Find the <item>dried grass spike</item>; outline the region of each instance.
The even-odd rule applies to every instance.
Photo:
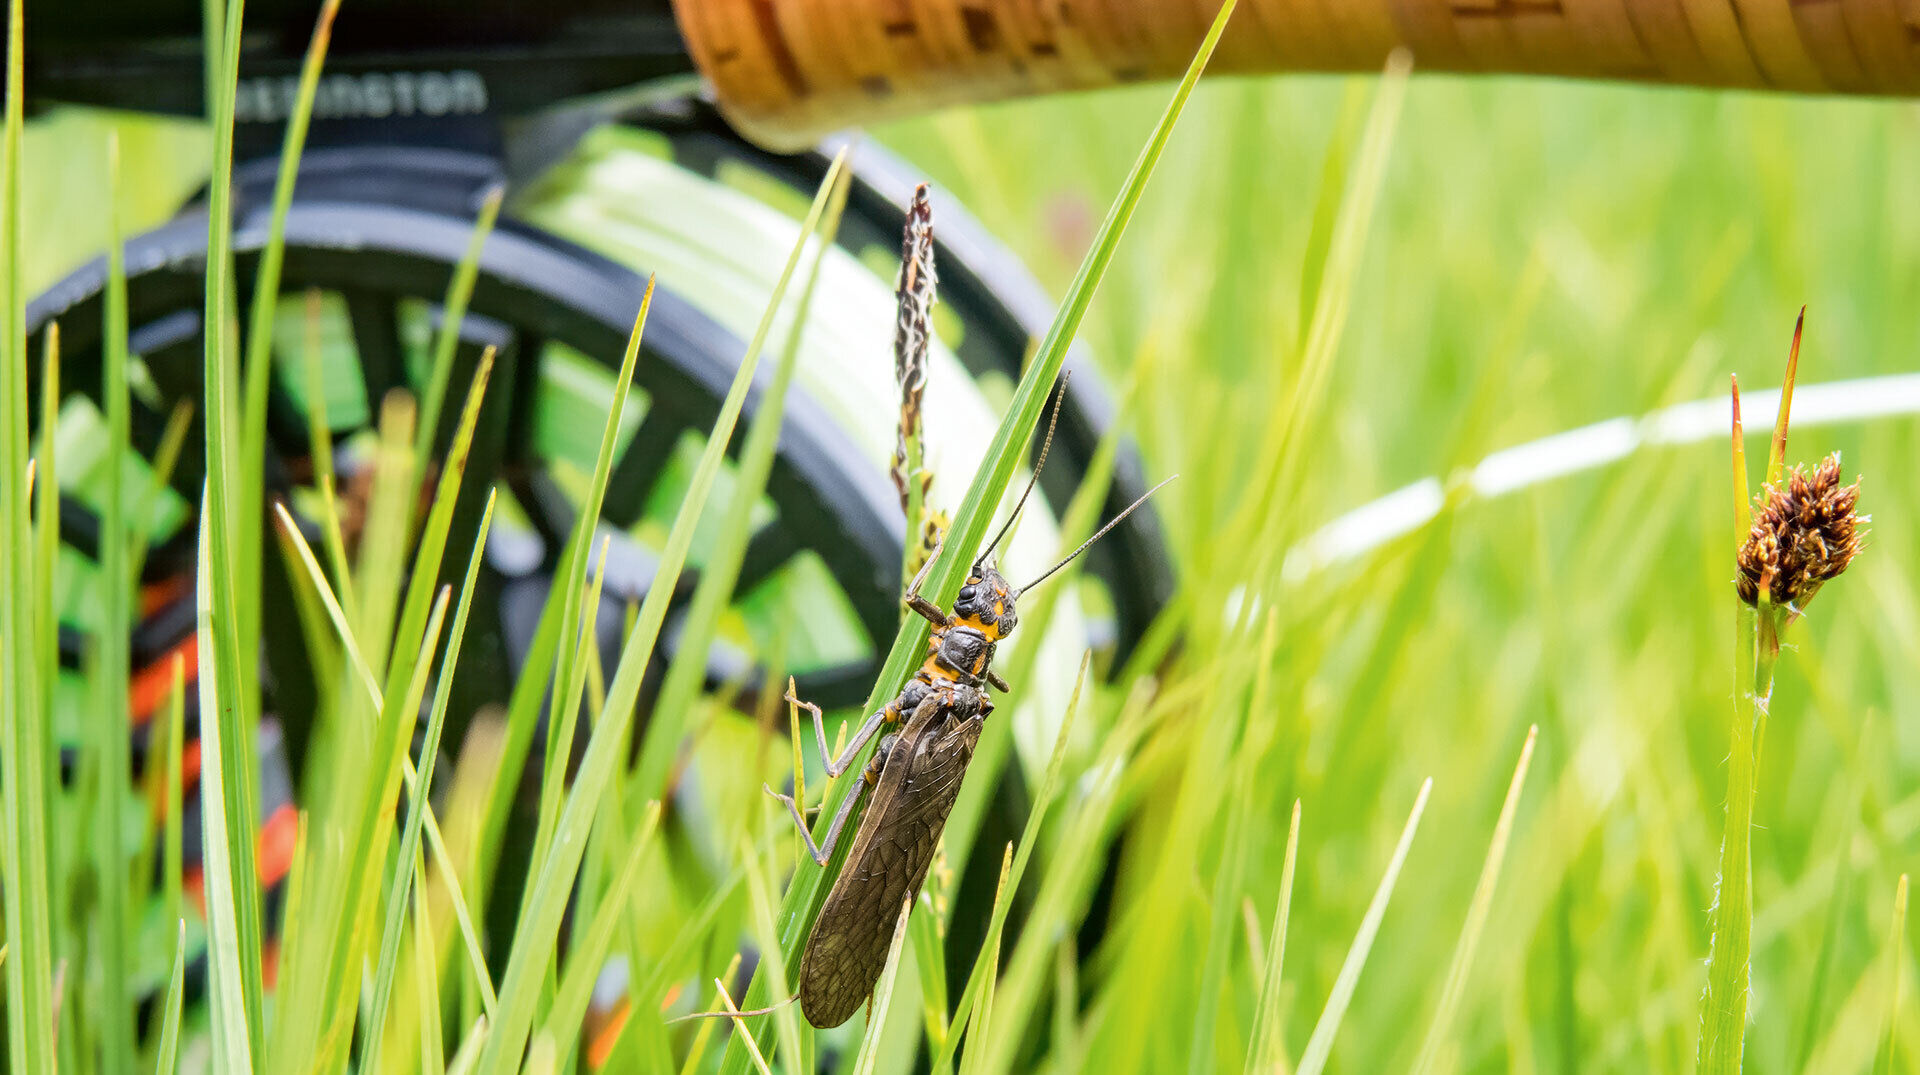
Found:
[[[935,271],[931,205],[926,184],[918,185],[908,211],[903,236],[900,273],[896,290],[897,316],[894,338],[896,378],[901,393],[900,414],[895,451],[890,471],[904,509],[908,503],[910,462],[917,453],[910,453],[909,446],[920,436],[920,415],[927,374],[927,359],[931,336],[931,312],[935,299],[937,276]]]

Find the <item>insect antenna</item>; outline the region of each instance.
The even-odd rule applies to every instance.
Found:
[[[974,561],[973,570],[977,573],[1018,518],[1040,475],[1046,461],[1071,372],[1066,370],[1061,376],[1042,445],[1028,484],[1023,491],[1008,519]]]
[[[1103,526],[1073,551],[1038,577],[1014,591],[1016,596],[1029,590],[1070,563],[1125,519],[1157,491],[1176,478],[1177,474],[1163,480],[1145,493]]]

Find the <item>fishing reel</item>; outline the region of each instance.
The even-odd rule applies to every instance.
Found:
[[[711,425],[798,226],[796,209],[825,176],[837,142],[786,155],[748,143],[691,90],[690,68],[664,5],[579,3],[546,24],[509,2],[481,2],[449,16],[338,26],[289,213],[272,351],[265,494],[313,525],[306,348],[318,344],[329,433],[349,488],[387,393],[423,386],[447,288],[489,193],[506,188],[506,209],[482,248],[470,304],[458,324],[451,397],[457,402],[485,348],[496,354],[465,485],[501,494],[451,709],[456,718],[505,703],[529,650],[607,413],[615,374],[649,274],[660,274],[599,530],[611,543],[602,608],[602,658],[613,667],[623,609],[644,596],[699,440]],[[806,323],[785,315],[776,330],[800,332],[800,362],[763,503],[721,638],[705,656],[709,688],[758,688],[774,669],[794,674],[801,695],[830,707],[856,706],[869,693],[899,621],[905,521],[886,471],[897,399],[891,377],[892,265],[917,172],[868,143],[852,150],[848,206]],[[110,460],[62,468],[64,660],[77,673],[90,631],[131,629],[136,672],[148,677],[193,644],[194,521],[205,469],[202,429],[206,204],[198,198],[167,223],[126,243],[134,466],[143,473],[165,443],[170,416],[191,409],[187,437],[150,527],[140,622],[122,627],[94,622],[86,607],[99,525],[88,484]],[[935,502],[959,499],[1026,354],[1051,320],[1053,305],[1014,257],[949,198],[935,194],[939,313],[926,410]],[[97,13],[80,24],[49,8],[29,38],[29,103],[70,102],[172,112],[198,111],[197,4],[187,18],[155,13],[139,36],[99,41]],[[238,309],[247,310],[268,225],[292,70],[305,39],[295,4],[249,5],[250,49],[242,64],[233,194]],[[1172,589],[1167,558],[1149,505],[1087,555],[1098,597],[1067,596],[1042,647],[1043,667],[1071,665],[1088,646],[1123,661]],[[30,302],[27,322],[36,339],[59,323],[65,441],[97,429],[106,264],[84,266]],[[262,629],[268,714],[269,824],[294,796],[319,694],[296,617],[267,616]],[[1086,353],[1072,353],[1073,379],[1041,494],[1064,506],[1112,423],[1114,405]],[[672,604],[649,686],[678,651],[680,622],[701,564],[698,549]],[[1023,526],[1009,557],[1038,564],[1055,552],[1055,524],[1043,509]],[[1102,513],[1110,516],[1145,490],[1138,458],[1122,446]],[[292,607],[295,584],[277,554],[262,553],[266,607]],[[466,497],[452,534],[473,534],[480,498]],[[1033,705],[1057,715],[1065,700],[1058,698],[1036,685]],[[489,51],[509,40],[534,42],[515,60]],[[432,36],[444,25],[463,26],[471,41]],[[745,402],[749,420],[765,391],[765,375]],[[146,713],[136,713],[136,752],[145,748]],[[444,562],[464,565],[467,549],[449,548]],[[434,446],[445,450],[454,404]]]

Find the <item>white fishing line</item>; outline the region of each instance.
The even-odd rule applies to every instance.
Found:
[[[1621,416],[1491,453],[1457,480],[1454,498],[1494,498],[1623,460],[1644,447],[1686,445],[1729,436],[1731,400],[1723,396],[1673,405],[1636,418]],[[1283,580],[1294,584],[1332,566],[1357,559],[1434,521],[1449,504],[1449,488],[1439,477],[1425,477],[1337,517],[1289,551],[1283,564]],[[1796,428],[1815,427],[1920,413],[1920,372],[1796,386],[1791,417]],[[1743,414],[1761,418],[1746,425],[1748,437],[1770,436],[1780,397],[1778,388],[1742,395]]]

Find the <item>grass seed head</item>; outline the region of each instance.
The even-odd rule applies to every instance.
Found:
[[[1767,590],[1774,605],[1794,609],[1812,597],[1821,585],[1842,573],[1861,549],[1861,518],[1856,514],[1859,481],[1842,486],[1839,454],[1835,452],[1810,472],[1796,466],[1779,486],[1768,485],[1761,494],[1748,537],[1737,554],[1739,597],[1749,605],[1756,604],[1761,590]]]

